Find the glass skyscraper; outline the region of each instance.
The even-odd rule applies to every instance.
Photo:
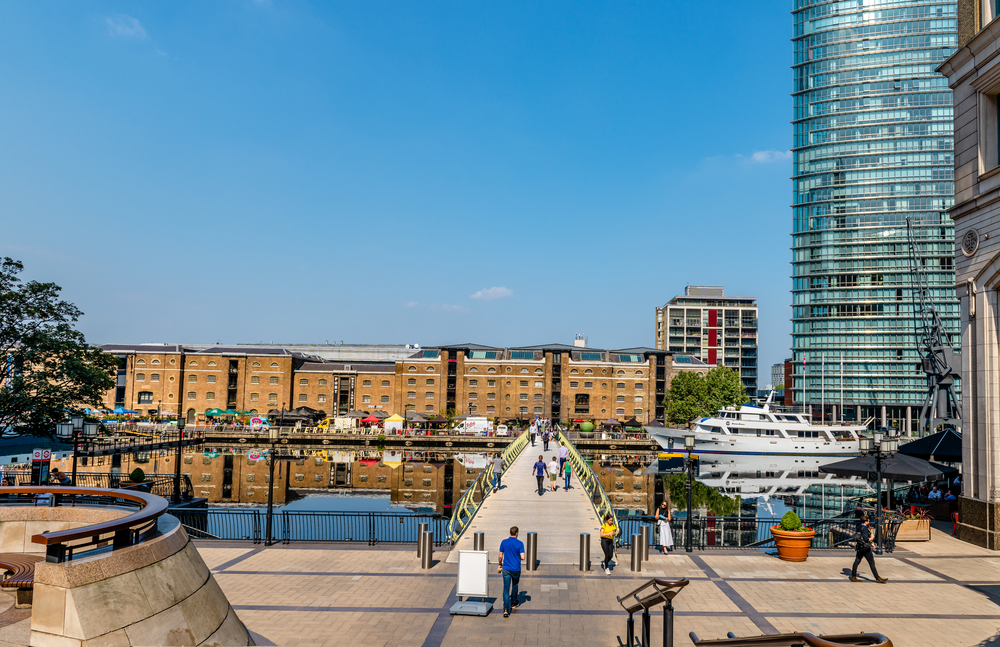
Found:
[[[827,420],[875,420],[905,431],[914,429],[927,386],[916,345],[912,274],[908,251],[906,217],[914,217],[920,257],[929,279],[931,298],[957,348],[960,316],[954,285],[954,226],[948,214],[954,193],[952,97],[945,78],[934,71],[957,47],[956,3],[937,0],[794,0],[794,44],[793,349],[794,375],[791,403],[811,407],[818,421],[821,409]]]

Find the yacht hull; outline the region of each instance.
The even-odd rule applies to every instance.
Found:
[[[787,438],[730,434],[717,434],[659,427],[646,427],[646,432],[663,448],[669,451],[680,451],[684,449],[684,436],[695,436],[695,454],[764,455],[850,457],[860,455],[859,441],[855,440],[831,441],[819,438]]]

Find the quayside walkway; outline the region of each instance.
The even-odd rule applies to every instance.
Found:
[[[550,452],[542,452],[542,443],[538,442],[535,447],[527,446],[504,472],[501,490],[487,495],[467,529],[459,539],[448,557],[448,563],[457,563],[459,550],[472,550],[474,533],[483,532],[491,562],[496,562],[499,543],[509,536],[510,526],[519,526],[521,540],[527,542],[527,532],[537,532],[538,561],[542,564],[577,564],[579,559],[580,533],[591,533],[591,558],[595,565],[600,561],[599,521],[587,494],[575,475],[571,478],[571,489],[563,490],[563,478],[557,479],[558,491],[551,492],[548,476],[543,479],[544,491],[542,497],[537,494],[537,483],[532,467],[541,454],[547,464],[558,451],[558,443],[550,443]]]

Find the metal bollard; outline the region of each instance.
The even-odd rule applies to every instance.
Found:
[[[579,571],[590,571],[590,533],[581,533],[580,536],[579,561]]]
[[[473,537],[474,541],[473,550],[478,551],[485,551],[485,539],[484,532],[475,532]]]
[[[633,534],[631,537],[631,568],[632,572],[641,572],[642,559],[641,561],[642,551],[640,543],[641,539],[641,535],[637,534]]]
[[[421,537],[421,542],[423,545],[421,559],[421,570],[428,570],[432,568],[433,560],[433,555],[434,531],[425,531]]]
[[[417,544],[417,555],[418,559],[422,557],[423,543],[423,539],[424,533],[428,530],[429,524],[427,523],[418,523]]]
[[[649,561],[650,526],[644,525],[640,528],[642,552],[642,561]]]
[[[529,532],[526,536],[527,540],[526,549],[526,570],[531,571],[537,570],[536,562],[537,560],[537,532]]]

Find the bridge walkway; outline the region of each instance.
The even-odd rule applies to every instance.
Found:
[[[575,474],[571,476],[569,491],[563,489],[564,478],[557,479],[558,491],[551,491],[548,476],[543,480],[544,492],[540,497],[537,491],[537,483],[532,467],[542,453],[542,444],[539,440],[535,447],[527,446],[504,472],[500,491],[487,495],[469,526],[456,543],[447,560],[451,563],[457,563],[459,550],[472,550],[474,533],[484,531],[486,548],[490,553],[491,563],[496,563],[499,543],[509,536],[510,527],[516,525],[520,530],[519,539],[525,543],[528,532],[537,532],[538,561],[542,564],[577,564],[579,557],[579,537],[581,533],[591,533],[591,560],[595,568],[601,559],[599,523],[593,506]],[[558,444],[552,441],[549,452],[544,452],[544,460],[547,464],[558,451]]]

